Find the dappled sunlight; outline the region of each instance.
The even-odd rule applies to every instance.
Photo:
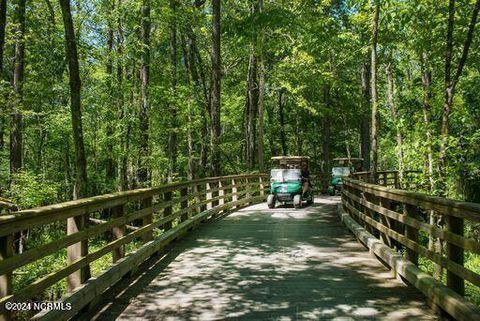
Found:
[[[326,319],[351,320],[369,318],[388,320],[407,320],[412,317],[428,320],[434,319],[419,293],[400,282],[359,244],[340,223],[336,213],[337,202],[332,198],[324,198],[321,203],[299,210],[283,208],[272,210],[262,210],[264,204],[251,206],[213,223],[204,225],[180,242],[162,258],[150,263],[147,271],[140,274],[132,287],[125,282],[126,289],[120,295],[118,290],[113,289],[106,296],[108,302],[91,318],[99,320],[119,319],[130,320],[146,318],[160,320],[309,320]]]

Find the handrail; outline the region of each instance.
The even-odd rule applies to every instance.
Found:
[[[452,200],[429,195],[381,186],[350,178],[345,178],[342,194],[342,205],[348,215],[386,245],[404,253],[407,260],[417,267],[419,255],[446,269],[447,277],[447,287],[464,297],[465,281],[470,282],[473,286],[480,287],[480,275],[474,271],[464,266],[464,256],[465,252],[480,254],[480,241],[464,236],[464,221],[475,222],[480,222],[480,204]],[[461,319],[465,316],[459,311],[454,299],[449,303],[445,299],[440,300],[437,292],[427,290],[429,298],[456,319]],[[419,238],[420,232],[427,235],[431,238],[436,238],[447,244],[447,253],[440,252],[425,245],[425,239]],[[431,223],[427,216],[432,214],[432,210],[435,215],[443,217],[447,226]],[[480,310],[476,309],[475,315],[480,318]]]
[[[34,299],[41,295],[45,289],[67,278],[70,291],[68,297],[82,298],[80,303],[76,302],[75,310],[80,309],[91,301],[84,292],[91,288],[83,285],[89,284],[88,276],[91,264],[106,255],[112,255],[112,266],[101,275],[110,275],[102,286],[107,288],[118,280],[118,273],[112,278],[109,271],[116,266],[116,262],[122,265],[122,276],[149,257],[144,254],[157,252],[174,239],[180,237],[191,228],[215,215],[249,204],[265,200],[267,187],[265,174],[246,174],[200,179],[163,185],[158,187],[119,192],[25,210],[13,212],[0,216],[0,317],[10,315],[4,308],[5,302],[16,302]],[[63,267],[33,281],[23,288],[12,291],[12,285],[15,277],[14,272],[27,265],[51,255],[57,255],[66,249],[68,259]],[[13,243],[16,233],[29,228],[31,235],[42,233],[48,226],[65,229],[67,220],[78,220],[80,217],[85,224],[78,225],[78,230],[69,231],[58,239],[28,249],[22,253],[13,253]],[[87,247],[91,239],[105,233],[110,234],[111,241],[92,252],[85,251],[82,247]],[[142,240],[143,245],[128,256],[128,261],[125,253],[127,244],[135,244],[136,240]],[[96,224],[87,224],[92,218]],[[133,265],[131,257],[136,257]],[[140,251],[144,246],[149,249]],[[45,316],[52,315],[49,311]]]

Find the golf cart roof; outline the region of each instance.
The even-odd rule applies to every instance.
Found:
[[[310,158],[306,156],[276,156],[271,158],[271,160],[283,167],[285,168],[289,167],[290,168],[302,168],[306,167],[308,168]]]
[[[353,162],[362,161],[363,163],[364,159],[362,158],[334,158],[333,161],[349,161]]]
[[[275,156],[270,159],[275,160],[301,160],[306,159],[308,160],[311,159],[307,156]]]

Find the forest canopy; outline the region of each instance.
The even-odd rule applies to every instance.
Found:
[[[423,186],[428,193],[479,202],[480,198],[480,91],[480,35],[477,24],[479,1],[253,0],[90,0],[86,1],[52,0],[0,0],[0,175],[1,197],[12,198],[22,209],[69,199],[206,176],[268,170],[271,155],[304,155],[312,158],[312,173],[330,172],[333,157],[365,157],[365,170],[421,170]]]

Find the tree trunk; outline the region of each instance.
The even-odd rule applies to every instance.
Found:
[[[87,196],[87,173],[82,124],[81,95],[81,85],[76,41],[75,36],[73,20],[70,9],[70,0],[60,0],[61,7],[64,26],[66,46],[66,57],[68,62],[71,108],[72,125],[75,151],[75,176],[74,198],[77,199]],[[90,271],[88,265],[68,277],[68,287],[71,290],[83,283],[90,277]],[[88,254],[88,244],[86,240],[68,247],[68,261],[72,262]],[[73,234],[85,228],[88,222],[86,214],[67,219],[67,234]]]
[[[283,104],[283,96],[284,92],[283,89],[280,89],[279,92],[278,102],[280,122],[280,135],[282,150],[283,155],[288,155],[287,143],[285,129],[284,107]]]
[[[370,105],[370,65],[366,63],[362,65],[361,81],[362,79],[362,105],[365,106],[362,110],[364,114],[361,119],[360,134],[360,157],[363,158],[363,170],[366,171],[370,170],[370,152],[371,148],[370,143],[370,122],[369,111],[371,110]]]
[[[264,172],[265,167],[264,162],[264,107],[265,85],[265,75],[266,71],[265,64],[265,50],[264,46],[265,38],[265,31],[262,25],[260,32],[258,44],[260,56],[259,57],[259,70],[258,93],[258,123],[257,154],[259,170],[261,173]],[[262,14],[264,8],[263,0],[258,0],[258,9],[260,14]]]
[[[5,43],[6,18],[7,0],[0,0],[0,81],[4,80],[4,67],[3,62]],[[0,116],[0,151],[3,150],[5,144],[4,140],[5,120],[3,114],[5,113],[1,111]]]
[[[107,144],[106,148],[107,152],[107,157],[105,167],[105,171],[106,181],[110,188],[115,178],[115,171],[114,154],[113,149],[114,143],[113,139],[114,135],[114,124],[115,114],[113,110],[113,106],[111,106],[108,111],[107,126],[106,130],[107,138]],[[108,92],[112,100],[115,95],[113,83],[114,76],[113,71],[113,47],[114,37],[113,22],[110,22],[111,19],[109,19],[108,28],[107,51],[108,56],[107,61],[106,71],[108,76]],[[111,12],[114,12],[115,7],[113,0],[111,3]]]
[[[392,117],[392,121],[395,125],[396,132],[397,150],[398,163],[399,177],[400,182],[403,182],[404,166],[403,138],[398,117],[397,109],[395,104],[394,95],[394,78],[391,63],[386,63],[385,69],[387,80],[387,91],[388,103],[390,107]]]
[[[247,94],[246,105],[245,130],[246,152],[246,160],[247,168],[251,170],[254,168],[255,160],[255,134],[256,130],[255,126],[257,109],[258,97],[257,70],[257,65],[256,58],[253,46],[252,45],[249,61],[247,83]]]
[[[434,183],[433,176],[434,172],[432,142],[432,132],[430,120],[431,104],[430,106],[431,92],[431,72],[428,66],[427,56],[424,52],[421,59],[422,63],[421,67],[422,71],[423,103],[422,109],[423,113],[423,118],[426,130],[426,148],[425,163],[426,163],[424,172],[428,179],[428,187],[429,191],[432,191],[434,187]]]
[[[221,67],[220,38],[221,32],[220,28],[221,12],[221,0],[212,0],[213,27],[212,30],[212,78],[211,111],[211,150],[212,172],[213,176],[219,176],[221,172],[220,144],[221,142],[220,137],[221,133],[220,120],[220,109],[221,103],[220,99],[221,93]]]
[[[13,88],[15,95],[14,109],[11,122],[10,145],[10,173],[14,174],[22,169],[23,163],[23,127],[23,117],[21,113],[21,109],[23,104],[23,89],[25,62],[25,24],[26,0],[18,0],[15,4],[15,16],[14,18],[16,26],[15,33],[15,51],[13,77]]]
[[[171,19],[170,24],[170,56],[171,78],[171,99],[169,100],[170,118],[171,116],[170,123],[171,126],[169,131],[168,146],[168,157],[169,161],[168,172],[168,181],[171,182],[175,171],[176,171],[177,153],[177,109],[176,105],[177,101],[176,99],[177,75],[177,30],[175,14],[176,16],[176,0],[170,0]]]
[[[139,115],[140,127],[140,153],[138,173],[138,179],[140,186],[146,186],[150,175],[148,167],[150,153],[149,144],[149,97],[150,47],[150,35],[151,31],[150,14],[151,9],[150,4],[150,0],[143,0],[141,18],[141,40],[143,48],[141,58],[141,67],[140,71],[141,85],[141,106]]]
[[[378,107],[376,81],[377,83],[377,65],[376,61],[377,55],[376,55],[378,35],[379,8],[380,4],[378,0],[377,0],[375,4],[372,25],[371,55],[371,103],[372,109],[371,113],[372,117],[371,124],[371,142],[370,165],[371,179],[375,182],[377,173],[378,151],[378,139],[377,135],[378,127]]]
[[[330,172],[330,158],[331,129],[331,119],[329,113],[331,103],[330,94],[331,89],[329,85],[326,85],[323,90],[324,92],[324,106],[327,111],[325,115],[323,115],[322,120],[322,153],[321,172]]]

